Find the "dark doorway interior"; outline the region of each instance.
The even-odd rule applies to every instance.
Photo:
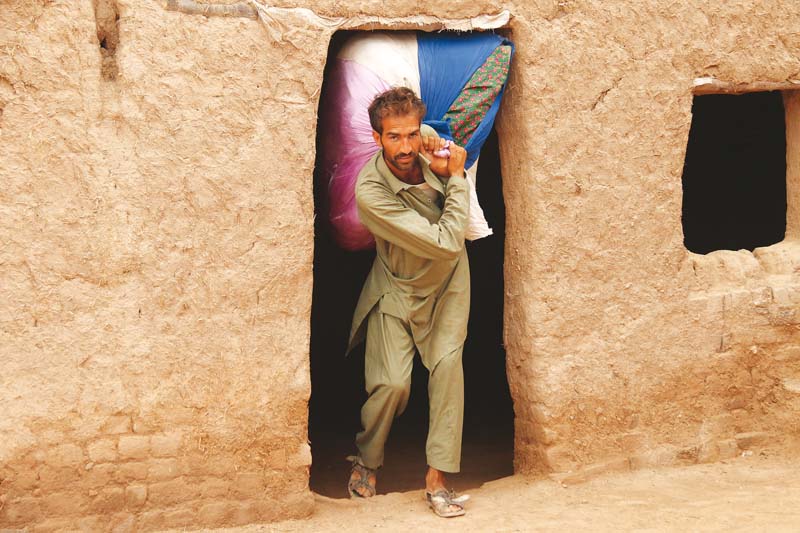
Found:
[[[780,242],[785,237],[786,219],[786,148],[785,119],[782,93],[775,91],[732,95],[704,95],[695,97],[692,109],[693,116],[683,173],[683,204],[682,215],[685,247],[693,252],[703,254],[716,250],[750,250]]]
[[[363,371],[363,344],[345,359],[344,355],[352,315],[360,289],[374,257],[374,252],[346,252],[338,248],[330,235],[324,209],[326,186],[315,178],[315,200],[317,206],[311,334],[311,363],[312,395],[310,405],[309,428],[312,450],[311,487],[315,492],[332,497],[347,497],[346,484],[349,466],[344,457],[355,453],[353,438],[360,428],[359,411],[365,397]],[[450,478],[453,488],[463,490],[513,473],[513,410],[506,377],[505,352],[502,343],[503,297],[504,209],[497,134],[493,132],[482,150],[477,181],[481,204],[495,235],[468,244],[472,283],[472,300],[468,338],[464,352],[466,407],[461,474]],[[427,430],[427,372],[416,357],[411,397],[406,413],[395,421],[386,451],[386,463],[379,473],[378,493],[421,489],[426,465],[424,449]]]

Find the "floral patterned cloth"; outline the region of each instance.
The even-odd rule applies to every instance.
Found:
[[[475,72],[451,106],[445,115],[444,119],[449,120],[454,141],[461,146],[465,146],[479,125],[504,85],[508,75],[512,48],[506,45],[497,47],[480,68]]]

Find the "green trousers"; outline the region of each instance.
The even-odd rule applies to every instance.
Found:
[[[384,448],[393,420],[405,410],[409,399],[413,361],[416,351],[409,325],[399,318],[380,312],[377,305],[368,318],[366,341],[365,364],[366,389],[368,397],[361,411],[361,421],[364,429],[356,435],[356,444],[359,450],[359,460],[363,465],[374,469],[382,466],[384,458]],[[459,472],[460,465],[464,402],[464,386],[462,360],[463,345],[440,359],[434,368],[429,368],[429,424],[426,451],[428,465],[440,471],[451,473]]]

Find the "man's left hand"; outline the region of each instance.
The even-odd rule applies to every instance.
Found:
[[[447,163],[447,171],[449,177],[466,177],[465,170],[465,164],[467,156],[467,151],[462,147],[452,143],[449,147],[450,153]]]

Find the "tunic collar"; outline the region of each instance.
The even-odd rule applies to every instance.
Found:
[[[383,157],[383,150],[380,150],[377,155],[377,169],[392,190],[395,195],[402,190],[406,190],[415,186],[404,182],[397,178],[390,170]],[[421,156],[417,156],[421,166],[424,180],[433,188],[444,196],[444,188],[439,178],[430,170],[428,161]]]

